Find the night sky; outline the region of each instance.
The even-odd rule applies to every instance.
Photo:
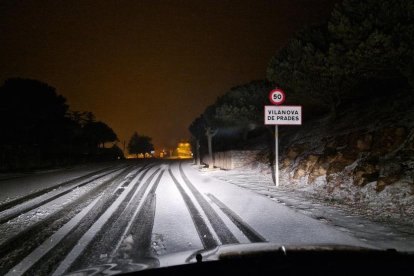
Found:
[[[188,126],[206,107],[231,87],[265,77],[265,70],[270,58],[304,25],[317,23],[327,18],[336,0],[254,0],[248,1],[238,0],[160,1],[154,0],[138,1],[64,1],[54,0],[46,1],[0,0],[0,83],[10,77],[19,77],[39,79],[55,87],[58,93],[66,97],[72,110],[90,111],[113,128],[121,141],[128,140],[134,131],[151,136],[157,149],[172,147],[181,139],[189,138]]]

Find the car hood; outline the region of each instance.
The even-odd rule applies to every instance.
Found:
[[[267,243],[255,243],[243,244],[221,245],[209,250],[204,249],[198,250],[187,251],[169,254],[141,260],[139,262],[123,261],[115,261],[111,263],[94,266],[66,274],[64,275],[115,275],[128,272],[133,272],[142,270],[188,264],[199,262],[217,261],[222,260],[266,256],[269,254],[282,257],[299,252],[330,252],[367,252],[371,251],[376,252],[397,252],[392,249],[385,250],[372,247],[366,247],[352,246],[337,244],[323,244],[301,245],[286,245]]]

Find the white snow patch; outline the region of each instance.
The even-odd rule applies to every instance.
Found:
[[[314,244],[329,243],[362,246],[368,245],[325,224],[296,212],[287,207],[278,204],[266,197],[260,196],[253,192],[233,186],[219,180],[214,180],[207,183],[202,180],[198,181],[199,173],[185,165],[183,166],[188,177],[197,188],[203,193],[210,193],[214,195],[218,198],[233,211],[238,214],[241,218],[269,241],[287,245],[292,244]]]
[[[234,170],[230,171],[220,171],[202,174],[213,177],[263,195],[270,196],[273,201],[286,205],[296,211],[325,223],[330,226],[337,227],[341,230],[345,229],[349,230],[351,235],[373,246],[383,248],[395,248],[399,250],[414,250],[414,228],[409,224],[395,223],[399,219],[390,215],[391,221],[373,222],[378,211],[386,214],[395,213],[395,207],[404,204],[404,209],[414,211],[414,195],[408,196],[411,188],[410,184],[402,180],[393,185],[386,187],[380,194],[375,190],[376,182],[367,183],[363,188],[356,187],[345,181],[342,187],[335,189],[330,196],[326,198],[326,180],[324,176],[318,177],[312,185],[304,181],[290,181],[291,175],[285,170],[281,172],[282,186],[275,187],[270,179],[266,180],[265,176],[254,170]],[[356,202],[354,197],[359,197],[364,204],[343,205],[343,200],[350,202]],[[409,217],[409,214],[401,214],[401,216]],[[375,214],[371,210],[376,210]]]
[[[157,255],[161,255],[194,249],[199,249],[203,247],[185,203],[178,190],[169,173],[165,173],[156,191],[157,200],[156,203],[156,210],[153,231],[153,236],[152,240],[153,248]]]
[[[22,214],[15,218],[11,220],[6,224],[0,225],[0,233],[3,233],[0,236],[0,244],[1,244],[8,239],[16,235],[24,229],[31,226],[36,223],[65,208],[69,204],[75,200],[80,196],[90,190],[102,184],[107,180],[111,178],[115,173],[113,173],[90,183],[66,194],[51,201],[45,204],[27,212]],[[11,212],[13,213],[17,212],[25,206],[25,203],[24,203],[11,209],[6,210],[0,214],[7,214]],[[35,200],[41,200],[42,196],[41,196]],[[45,198],[51,195],[44,195]]]
[[[114,163],[98,163],[94,164],[83,165],[68,169],[55,170],[51,170],[38,173],[28,174],[21,177],[10,179],[2,179],[0,182],[0,204],[3,204],[15,199],[25,196],[29,194],[52,187],[90,173],[106,168],[110,168]]]

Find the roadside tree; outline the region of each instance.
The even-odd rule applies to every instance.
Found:
[[[150,154],[154,149],[154,147],[152,143],[151,144],[152,139],[151,137],[143,135],[139,135],[137,134],[139,133],[135,132],[134,133],[131,137],[128,144],[128,152],[131,154],[135,154],[137,158],[141,153],[145,158],[146,154]]]

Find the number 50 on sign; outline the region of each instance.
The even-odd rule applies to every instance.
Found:
[[[286,98],[285,94],[282,90],[277,88],[277,89],[272,90],[269,94],[269,100],[270,100],[272,104],[279,105],[283,104]]]

